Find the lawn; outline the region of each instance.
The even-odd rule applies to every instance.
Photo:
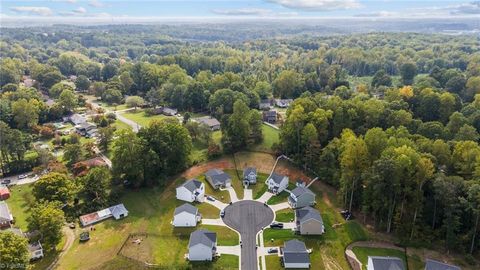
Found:
[[[195,164],[208,160],[208,154],[207,156],[208,150],[208,145],[198,140],[192,140],[193,147],[192,151],[190,155],[190,159],[194,165]],[[220,130],[212,132],[212,141],[217,144],[220,145],[222,134]]]
[[[279,222],[291,222],[295,219],[295,215],[294,210],[288,208],[275,212],[276,216],[275,220]]]
[[[258,173],[257,171],[257,182],[255,185],[251,185],[249,188],[253,189],[252,190],[253,199],[257,199],[261,197],[267,190],[268,187],[267,186],[265,183],[266,179],[268,178],[268,174],[262,173]]]
[[[267,204],[271,205],[278,204],[284,202],[286,202],[288,197],[291,194],[286,191],[282,191],[280,194],[272,196],[267,202]]]
[[[114,106],[113,105],[109,105],[106,103],[99,103],[99,105],[106,109],[111,111],[115,111],[127,109],[129,108],[126,104],[122,104]]]
[[[244,194],[244,190],[242,181],[240,180],[238,176],[242,177],[243,173],[242,171],[238,170],[239,171],[232,169],[225,169],[224,171],[229,174],[232,178],[231,182],[234,189],[236,193],[238,199],[243,199]]]
[[[262,142],[252,147],[251,149],[255,151],[259,151],[272,152],[272,145],[279,142],[279,130],[265,124],[262,124],[263,140]]]
[[[148,126],[151,121],[156,120],[167,118],[167,116],[163,115],[159,115],[147,116],[143,110],[138,110],[135,112],[131,111],[123,113],[121,115],[128,119],[132,120],[140,125],[145,127]]]
[[[405,253],[402,251],[394,249],[379,248],[359,247],[353,247],[353,251],[357,257],[363,265],[363,269],[367,269],[368,257],[369,256],[382,256],[397,257],[403,260],[405,266],[406,264],[406,260]]]
[[[114,123],[112,124],[116,129],[116,131],[121,130],[128,129],[132,129],[130,128],[132,127],[127,124],[117,119],[116,119]]]
[[[30,215],[30,209],[33,204],[35,200],[32,193],[33,184],[26,184],[28,185],[15,186],[11,188],[11,196],[7,202],[9,208],[15,220],[15,226],[19,228],[23,231],[27,231],[27,227],[28,223],[27,220]]]

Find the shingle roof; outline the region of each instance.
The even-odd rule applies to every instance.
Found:
[[[299,197],[307,193],[315,195],[314,194],[314,193],[307,188],[302,186],[297,186],[296,188],[291,191],[291,193],[292,193],[297,197]]]
[[[123,214],[128,214],[128,211],[123,204],[119,204],[108,208],[113,216],[115,217],[119,216]]]
[[[208,116],[204,116],[206,117],[200,117],[195,119],[196,121],[206,125],[210,127],[212,127],[220,125],[220,122],[215,118]]]
[[[211,169],[204,174],[209,177],[210,177],[214,185],[221,184],[223,184],[224,185],[227,181],[231,179],[230,175],[229,175],[223,171],[218,169]]]
[[[257,172],[255,167],[248,167],[244,169],[243,172],[243,176],[245,177],[249,175],[249,174],[253,172],[255,175]]]
[[[191,179],[185,182],[185,183],[180,186],[182,186],[189,190],[189,191],[193,192],[197,189],[200,188],[203,183],[200,181],[196,179]]]
[[[215,232],[207,231],[209,230],[204,230],[200,229],[195,231],[190,234],[189,247],[192,247],[198,244],[202,244],[209,247],[213,247],[215,245],[217,237]]]
[[[186,203],[180,206],[175,209],[174,215],[181,214],[179,213],[185,212],[196,215],[198,211],[198,209],[190,204]]]
[[[460,267],[447,264],[437,261],[429,259],[426,259],[426,261],[425,270],[461,270],[461,268]]]
[[[291,240],[287,241],[284,244],[284,252],[302,252],[306,253],[307,252],[306,248],[305,243],[296,239]]]
[[[300,209],[297,209],[295,213],[296,215],[297,220],[301,223],[308,220],[313,219],[321,222],[322,224],[323,222],[323,221],[319,211],[313,208],[308,206]]]
[[[3,201],[0,201],[0,221],[4,220],[5,221],[10,221],[12,220],[10,211],[7,204]]]
[[[271,177],[269,178],[272,179],[275,183],[280,184],[282,180],[283,180],[285,176],[283,175],[278,174],[276,173],[272,173]]]
[[[372,256],[367,257],[372,260],[373,268],[375,270],[405,270],[404,264],[402,260],[400,258],[394,257],[388,257]]]
[[[283,252],[284,253],[283,257],[284,263],[310,263],[309,255],[308,253],[304,242],[294,239],[295,240],[290,240],[285,242]]]

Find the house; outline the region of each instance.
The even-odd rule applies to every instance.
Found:
[[[275,106],[279,107],[280,108],[285,108],[289,107],[289,106],[293,101],[293,99],[275,99]]]
[[[189,246],[188,251],[188,259],[191,261],[211,261],[216,254],[217,244],[217,238],[216,233],[206,230],[196,230],[190,234]]]
[[[223,188],[227,188],[231,186],[231,179],[230,175],[221,170],[217,169],[210,169],[212,170],[208,170],[205,174],[207,181],[211,184],[214,189]]]
[[[289,240],[284,243],[283,252],[283,257],[282,259],[284,264],[284,268],[310,268],[310,261],[309,254],[307,250],[304,242],[294,239],[296,240]]]
[[[273,193],[275,194],[279,194],[280,193],[288,187],[289,180],[288,176],[280,175],[281,174],[272,173],[272,175],[268,178],[267,182],[268,190]]]
[[[220,122],[215,118],[209,116],[205,116],[203,117],[195,118],[194,120],[201,124],[208,126],[212,131],[219,130],[220,130]]]
[[[275,123],[277,120],[277,112],[273,110],[268,110],[270,111],[263,111],[262,113],[262,117],[264,122],[273,123]]]
[[[447,264],[437,261],[429,259],[426,259],[425,270],[461,270],[461,268],[460,267]]]
[[[84,215],[83,215],[79,217],[81,225],[85,227],[99,222],[107,219],[112,217],[116,220],[118,220],[128,216],[128,211],[123,204],[119,204],[114,206],[95,212]]]
[[[175,116],[177,113],[178,112],[177,109],[170,108],[168,107],[164,107],[162,111],[163,114],[167,116]]]
[[[4,201],[0,201],[0,229],[7,229],[11,227],[11,224],[13,220],[13,217],[10,211],[6,202]]]
[[[176,208],[174,212],[174,218],[172,224],[176,227],[195,227],[200,220],[201,220],[201,216],[198,211],[198,209],[190,204],[186,203]]]
[[[368,259],[367,270],[405,270],[405,267],[403,262],[400,258],[396,257],[388,257],[372,256],[368,256]]]
[[[4,187],[0,186],[0,201],[9,199],[10,197],[10,192],[8,188],[6,187]]]
[[[257,177],[257,173],[256,168],[252,167],[248,167],[243,170],[243,180],[245,185],[256,184]]]
[[[302,235],[320,235],[324,233],[325,229],[322,218],[318,210],[308,206],[303,208],[295,210],[295,216],[296,230]]]
[[[271,108],[271,101],[268,99],[264,99],[260,101],[259,108],[261,110],[270,110]]]
[[[43,248],[40,242],[38,241],[33,243],[28,244],[28,248],[30,253],[30,260],[37,260],[43,258],[44,254],[43,253]]]
[[[92,135],[96,133],[97,130],[96,125],[88,122],[83,122],[75,126],[75,129],[77,133],[83,136],[86,136],[93,137]]]
[[[197,201],[199,202],[203,202],[205,197],[205,184],[200,181],[196,179],[192,179],[187,181],[178,187],[176,189],[176,199],[181,200],[189,202]]]
[[[64,122],[70,122],[75,125],[78,125],[87,121],[87,119],[83,116],[79,114],[73,114],[71,115],[63,118]]]
[[[315,204],[315,194],[306,187],[301,186],[297,186],[296,188],[292,190],[288,198],[288,202],[292,208],[301,208],[306,206],[310,206]]]

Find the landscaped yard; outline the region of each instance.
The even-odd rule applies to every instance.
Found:
[[[113,125],[116,129],[116,131],[121,130],[128,129],[132,129],[130,128],[132,127],[127,124],[117,119],[116,119],[114,123],[113,124]]]
[[[30,215],[30,209],[33,204],[35,200],[32,193],[33,184],[26,184],[28,185],[15,186],[11,188],[11,197],[7,201],[8,206],[11,212],[14,217],[15,222],[15,226],[19,228],[23,231],[27,231],[27,227],[28,223],[27,220]]]
[[[353,247],[353,251],[358,259],[359,259],[363,266],[363,269],[367,269],[368,257],[369,256],[378,256],[397,257],[403,260],[405,267],[406,265],[406,259],[404,251],[402,251],[394,249],[378,248],[362,247]]]
[[[136,112],[130,111],[121,114],[122,116],[135,122],[144,127],[148,126],[151,121],[156,120],[167,118],[167,116],[163,115],[159,115],[147,116],[143,110],[138,109]]]
[[[279,222],[291,222],[294,220],[295,216],[294,210],[288,208],[276,212],[276,216],[275,220]]]

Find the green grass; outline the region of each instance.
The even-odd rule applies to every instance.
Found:
[[[258,199],[266,192],[268,188],[265,182],[268,177],[268,174],[262,173],[257,172],[257,183],[254,185],[250,185],[252,186],[248,187],[252,189],[252,194],[254,200]]]
[[[233,187],[236,193],[238,199],[243,199],[244,191],[243,185],[241,180],[240,180],[238,176],[242,177],[242,171],[237,171],[233,169],[225,169],[224,171],[230,175],[232,179],[231,180],[232,187]]]
[[[144,127],[149,125],[149,123],[155,120],[158,120],[163,119],[168,117],[164,115],[159,115],[147,116],[144,112],[143,110],[138,110],[135,112],[131,111],[123,113],[121,115],[128,119],[129,119],[135,122]]]
[[[211,219],[219,218],[220,212],[221,211],[217,208],[207,203],[195,203],[194,206],[198,208],[199,212],[202,216],[202,218],[206,218]]]
[[[279,130],[273,128],[265,124],[262,124],[263,140],[262,142],[252,147],[252,150],[257,151],[273,152],[272,151],[272,145],[279,142]]]
[[[131,129],[131,126],[117,119],[112,125],[116,128],[116,131],[128,129]]]
[[[127,109],[130,108],[125,104],[121,104],[116,106],[110,105],[106,103],[99,103],[99,105],[106,109],[111,111],[115,111]]]
[[[26,185],[15,186],[11,188],[11,197],[7,201],[7,203],[11,212],[14,217],[15,221],[15,226],[19,228],[23,231],[27,231],[28,224],[27,220],[30,215],[30,207],[34,204],[35,200],[32,193],[33,184],[28,184]]]
[[[275,254],[272,255],[264,256],[266,264],[266,268],[269,270],[281,270],[285,269],[281,266],[281,258]]]
[[[281,203],[286,201],[290,193],[286,192],[287,191],[282,191],[280,194],[272,196],[267,202],[267,204],[272,205]]]
[[[292,222],[292,219],[293,221],[295,217],[294,210],[287,208],[289,209],[284,209],[279,211],[274,214],[276,214],[276,218],[275,220],[279,222]]]
[[[406,259],[405,254],[403,251],[392,249],[380,248],[358,247],[353,247],[353,249],[352,249],[356,256],[360,261],[363,265],[363,269],[368,269],[366,268],[368,261],[368,256],[378,256],[393,257],[397,257],[403,260],[405,266],[406,264]]]
[[[193,164],[195,164],[209,160],[208,159],[208,145],[198,140],[192,140],[193,147],[192,151],[190,155],[190,159]],[[212,141],[217,144],[221,146],[221,140],[222,134],[220,130],[216,131],[212,131]]]

